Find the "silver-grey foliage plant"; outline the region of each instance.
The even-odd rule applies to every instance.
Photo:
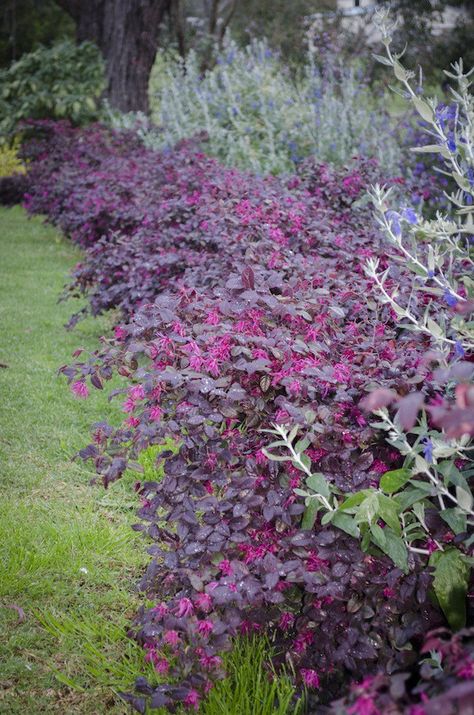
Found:
[[[354,67],[345,67],[335,55],[327,54],[324,59],[324,70],[319,67],[316,48],[309,40],[307,60],[299,76],[294,76],[264,40],[255,40],[243,49],[231,40],[227,40],[224,50],[218,54],[216,66],[202,75],[198,56],[192,52],[183,60],[163,55],[158,58],[160,72],[155,74],[151,86],[152,119],[157,129],[140,130],[146,144],[154,148],[164,148],[205,130],[209,138],[205,150],[229,165],[244,168],[262,174],[293,171],[296,162],[312,154],[319,160],[343,164],[356,154],[377,158],[385,169],[393,170],[400,165],[400,150],[384,111],[379,108],[370,90],[361,80],[361,70]]]

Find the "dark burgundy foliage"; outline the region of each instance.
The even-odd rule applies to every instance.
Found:
[[[330,702],[351,679],[358,680],[383,668],[388,672],[412,668],[427,630],[444,622],[426,594],[432,577],[414,559],[410,575],[403,575],[385,556],[363,554],[356,541],[335,528],[317,526],[312,533],[299,529],[304,506],[292,490],[302,484],[302,473],[285,464],[268,461],[261,451],[268,441],[261,430],[277,423],[298,423],[311,442],[308,452],[317,468],[344,492],[375,484],[387,469],[401,467],[401,459],[367,423],[357,404],[377,385],[382,404],[410,393],[428,371],[422,359],[428,345],[425,338],[400,330],[389,309],[371,299],[371,285],[362,268],[366,257],[384,254],[367,210],[355,205],[378,171],[369,161],[338,172],[311,161],[303,164],[298,175],[286,179],[260,178],[222,167],[186,142],[163,155],[147,151],[128,135],[116,135],[99,126],[77,131],[64,124],[41,123],[41,136],[26,145],[29,168],[28,210],[45,215],[85,250],[84,260],[75,268],[71,292],[88,294],[93,314],[118,307],[123,321],[93,356],[62,369],[78,395],[86,394],[86,382],[100,389],[115,371],[129,379],[123,395],[124,422],[117,430],[104,423],[95,426],[94,440],[80,455],[93,461],[106,486],[118,478],[142,450],[171,436],[179,446],[178,454],[166,454],[163,480],[136,485],[142,500],[138,527],[150,536],[152,560],[140,586],[157,605],[142,609],[132,631],[161,675],[153,684],[140,679],[137,695],[125,697],[141,712],[147,700],[173,708],[177,702],[191,703],[193,690],[203,696],[213,679],[222,675],[220,655],[235,634],[262,631],[274,633],[278,649],[296,668],[318,670],[323,701]]]
[[[0,205],[7,206],[12,206],[21,202],[28,185],[26,177],[21,174],[16,174],[16,175],[4,177],[0,177]]]
[[[474,629],[463,629],[454,635],[444,629],[439,629],[427,634],[421,650],[421,661],[415,670],[400,672],[391,675],[385,674],[365,678],[362,682],[352,685],[350,695],[333,703],[331,708],[324,711],[328,715],[340,715],[364,713],[405,713],[409,715],[471,715],[474,701]]]
[[[293,254],[297,250],[311,256],[315,232],[328,234],[337,243],[347,243],[343,228],[351,223],[354,229],[366,232],[360,219],[356,225],[350,205],[375,174],[375,167],[369,162],[345,177],[331,171],[327,167],[309,162],[302,165],[302,177],[292,177],[286,186],[280,179],[264,179],[223,167],[198,151],[192,142],[184,142],[174,150],[159,155],[146,149],[131,135],[113,135],[94,125],[78,134],[65,123],[35,123],[35,130],[42,129],[44,139],[31,141],[24,150],[24,158],[33,159],[30,169],[30,190],[24,202],[29,211],[43,213],[81,246],[89,249],[86,259],[76,267],[70,290],[89,293],[93,315],[117,306],[127,315],[164,290],[175,290],[177,277],[183,285],[212,286],[223,282],[240,261],[251,264],[265,252],[268,274],[276,268],[292,271],[294,262],[303,260]],[[332,224],[325,214],[328,202],[333,210]]]

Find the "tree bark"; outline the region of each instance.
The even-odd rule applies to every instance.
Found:
[[[76,23],[76,38],[78,42],[88,40],[94,42],[102,52],[106,65],[106,96],[111,106],[124,112],[133,111],[148,111],[148,81],[159,44],[160,26],[165,16],[170,10],[174,0],[56,0],[56,3],[70,14]]]
[[[207,33],[208,38],[207,49],[203,57],[200,68],[202,74],[213,67],[215,63],[214,51],[217,43],[218,48],[222,49],[225,34],[235,12],[237,5],[237,0],[230,0],[221,7],[221,0],[212,0],[208,13],[209,17]]]
[[[182,59],[184,59],[186,55],[186,37],[183,14],[183,9],[182,0],[174,0],[170,9],[170,19],[171,27],[175,30],[178,47],[178,51]]]

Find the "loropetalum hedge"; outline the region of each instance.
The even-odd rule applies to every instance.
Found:
[[[303,164],[300,176],[283,181],[270,178],[264,180],[232,169],[228,169],[197,151],[192,142],[184,142],[175,150],[159,154],[143,148],[131,134],[114,135],[95,126],[78,134],[65,123],[40,122],[34,125],[43,132],[43,139],[31,141],[23,151],[30,160],[30,190],[24,202],[29,211],[44,213],[76,242],[88,250],[86,257],[74,270],[70,291],[88,292],[93,315],[118,306],[127,316],[163,290],[175,291],[177,278],[185,285],[211,286],[221,282],[235,265],[263,261],[262,251],[267,257],[266,266],[269,273],[282,265],[288,274],[298,257],[292,255],[297,240],[299,250],[310,254],[314,233],[328,230],[325,212],[328,202],[337,214],[330,229],[333,233],[340,224],[342,234],[335,240],[344,241],[342,231],[353,219],[349,210],[351,202],[376,175],[374,163],[358,164],[348,175],[331,171],[324,165]],[[289,262],[285,257],[290,239],[292,243]]]
[[[62,369],[77,397],[86,397],[91,385],[99,389],[116,371],[128,381],[122,392],[124,420],[118,429],[104,423],[95,424],[92,443],[79,453],[92,461],[106,485],[119,478],[145,449],[171,439],[176,448],[158,454],[164,465],[164,477],[135,484],[142,501],[139,526],[152,539],[151,562],[141,585],[154,606],[141,609],[132,630],[158,671],[155,683],[139,679],[137,693],[123,696],[143,713],[146,701],[172,710],[180,704],[196,709],[215,679],[223,676],[221,654],[236,635],[263,631],[273,636],[281,661],[291,666],[315,703],[330,703],[350,682],[372,677],[378,670],[407,672],[416,663],[425,632],[445,622],[428,595],[432,577],[411,553],[411,573],[405,574],[381,554],[364,554],[354,538],[318,521],[312,531],[300,529],[304,505],[294,493],[304,475],[287,463],[268,461],[262,450],[268,441],[262,430],[273,424],[300,424],[311,441],[307,451],[313,463],[344,493],[377,484],[383,472],[401,466],[400,458],[367,423],[357,404],[375,385],[407,395],[424,376],[429,391],[429,366],[421,361],[428,345],[425,335],[401,332],[389,308],[371,299],[372,283],[362,268],[367,257],[378,256],[384,266],[383,247],[359,201],[378,169],[367,161],[337,172],[314,162],[303,163],[298,175],[285,179],[260,178],[224,168],[186,143],[162,155],[143,149],[127,135],[115,135],[98,126],[83,130],[43,122],[41,137],[26,146],[31,187],[25,201],[30,211],[44,213],[85,249],[85,259],[74,271],[73,290],[89,292],[92,313],[119,307],[123,319],[92,356],[75,355],[76,362]],[[436,524],[438,538],[450,544],[453,537],[446,524]],[[360,713],[363,701],[348,701],[341,712]],[[416,692],[406,697],[411,705],[421,702]]]

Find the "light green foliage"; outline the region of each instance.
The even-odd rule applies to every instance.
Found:
[[[141,452],[138,458],[138,462],[144,470],[143,477],[145,481],[160,481],[164,474],[163,468],[164,464],[164,460],[159,457],[164,452],[170,451],[174,454],[178,452],[178,447],[173,439],[169,438],[163,444],[151,446]]]
[[[335,57],[325,57],[324,70],[319,68],[314,49],[309,51],[304,65],[296,75],[292,74],[277,54],[263,41],[254,41],[244,49],[229,40],[219,56],[217,65],[202,78],[199,59],[196,53],[190,52],[184,64],[171,55],[158,55],[159,72],[154,73],[151,95],[152,119],[158,127],[154,130],[140,127],[140,133],[146,144],[161,149],[205,130],[209,137],[205,150],[218,157],[225,163],[262,173],[280,173],[294,170],[295,161],[314,154],[318,160],[342,164],[357,153],[379,159],[384,167],[393,168],[399,164],[400,150],[391,133],[390,121],[367,87],[362,84],[357,67],[346,67]]]
[[[474,233],[474,99],[470,77],[473,71],[465,73],[462,60],[454,64],[451,71],[445,73],[455,86],[451,90],[451,107],[440,107],[437,98],[426,98],[418,93],[414,80],[415,74],[401,64],[402,54],[394,54],[391,49],[392,29],[385,11],[380,14],[379,20],[387,55],[375,57],[382,63],[392,68],[395,77],[402,86],[403,94],[426,125],[426,134],[430,136],[431,144],[421,147],[414,147],[412,151],[437,154],[440,160],[440,172],[451,178],[458,189],[450,195],[451,211],[447,214],[437,213],[436,218],[427,222],[410,211],[394,211],[389,202],[391,192],[379,186],[374,187],[372,195],[378,223],[395,252],[390,257],[412,273],[412,292],[405,291],[408,301],[396,291],[387,290],[385,284],[389,270],[379,273],[377,260],[371,260],[367,266],[367,272],[377,284],[381,301],[390,305],[405,328],[429,335],[441,354],[440,363],[447,365],[453,346],[466,352],[474,350],[474,323],[469,320],[469,312],[460,311],[456,314],[448,310],[441,320],[433,309],[444,299],[449,305],[459,304],[461,308],[474,298],[474,248],[470,239]],[[430,298],[423,315],[414,307],[418,292]]]
[[[435,568],[434,583],[434,589],[439,602],[453,630],[462,628],[466,622],[466,600],[469,584],[470,568],[467,560],[455,547],[442,552],[434,552],[431,556],[429,564]]]
[[[402,507],[391,495],[385,493],[380,489],[366,489],[346,497],[320,473],[312,473],[311,461],[305,451],[310,444],[307,438],[294,443],[299,429],[296,425],[289,431],[283,426],[274,424],[274,430],[267,430],[280,438],[263,451],[269,459],[280,461],[289,461],[306,475],[305,489],[294,489],[295,493],[305,499],[306,508],[302,521],[302,528],[313,528],[320,511],[323,525],[330,523],[340,529],[360,540],[364,550],[374,545],[389,556],[403,571],[408,572],[408,551],[409,545],[402,532]],[[272,450],[284,448],[283,454],[276,454]],[[382,530],[378,523],[381,519],[386,527]]]
[[[17,174],[25,174],[27,169],[18,156],[19,143],[18,138],[9,143],[5,142],[0,142],[0,177],[8,177]]]
[[[159,98],[169,83],[169,70],[179,65],[181,61],[179,53],[171,48],[165,48],[158,51],[151,71],[148,88],[149,97],[152,114],[156,117],[159,110]]]
[[[65,41],[50,48],[43,47],[24,55],[7,69],[0,71],[0,135],[10,135],[20,120],[31,118],[37,119],[48,118],[67,118],[76,123],[91,121],[98,116],[98,100],[104,86],[104,67],[99,51],[90,43],[84,43],[78,46],[70,41]]]
[[[251,715],[300,715],[303,711],[303,700],[296,701],[295,688],[290,677],[283,672],[276,675],[269,667],[272,651],[270,644],[263,637],[254,637],[250,639],[242,638],[236,641],[232,650],[225,659],[227,678],[217,683],[199,710],[200,715]]]
[[[380,485],[383,490],[391,494],[397,492],[400,499],[403,494],[402,503],[411,509],[414,504],[421,500],[419,490],[423,491],[427,497],[433,498],[440,510],[440,514],[456,535],[465,533],[469,526],[474,526],[474,517],[473,500],[469,484],[467,480],[474,475],[474,469],[464,469],[461,473],[454,461],[460,459],[469,463],[472,446],[469,437],[465,435],[458,439],[448,439],[443,432],[429,428],[424,412],[417,425],[407,432],[402,429],[396,417],[392,420],[386,408],[375,411],[380,421],[371,425],[387,432],[387,442],[398,450],[405,459],[404,468],[387,473],[381,477]],[[417,491],[413,492],[411,486],[415,487]],[[418,519],[423,527],[423,520]]]
[[[391,68],[407,99],[425,124],[431,143],[412,151],[438,155],[441,173],[449,177],[457,188],[450,196],[450,211],[444,215],[439,211],[433,220],[427,221],[408,210],[394,211],[389,205],[390,192],[376,185],[371,194],[379,224],[394,251],[390,258],[411,273],[411,287],[401,295],[397,289],[387,290],[386,282],[390,269],[379,274],[377,261],[368,262],[367,273],[375,280],[381,302],[389,304],[404,328],[428,335],[434,348],[432,360],[447,370],[448,378],[444,398],[452,400],[454,389],[461,380],[455,377],[456,361],[474,351],[474,323],[472,318],[474,251],[472,240],[474,233],[474,98],[472,92],[471,72],[464,72],[462,59],[444,73],[455,84],[451,91],[451,106],[440,106],[435,98],[425,98],[415,87],[414,74],[400,63],[403,53],[395,54],[391,48],[394,26],[385,10],[379,14],[379,24],[383,37],[385,55],[376,57],[383,64]],[[465,434],[458,440],[448,439],[445,434],[429,429],[425,416],[408,436],[385,409],[378,412],[381,421],[374,426],[389,431],[388,442],[398,449],[412,471],[411,487],[396,495],[403,500],[413,488],[425,490],[431,505],[435,504],[441,517],[456,535],[471,534],[474,523],[473,496],[468,480],[474,475],[472,468],[460,472],[455,463],[460,458],[472,464],[472,426],[468,420],[463,424],[461,410],[456,431]],[[472,562],[457,549],[444,549],[438,544],[438,550],[429,561],[435,570],[434,591],[453,629],[461,627],[465,621],[465,600]],[[405,528],[416,536],[420,525],[428,532],[424,520],[424,498],[414,498],[409,508]],[[420,445],[421,436],[430,443],[431,454],[422,456]],[[472,378],[465,374],[462,390],[472,390]],[[457,408],[473,407],[471,402],[465,403],[456,392]],[[464,536],[467,552],[472,545],[473,537]],[[439,310],[442,300],[452,309]],[[427,305],[422,314],[416,306]]]

